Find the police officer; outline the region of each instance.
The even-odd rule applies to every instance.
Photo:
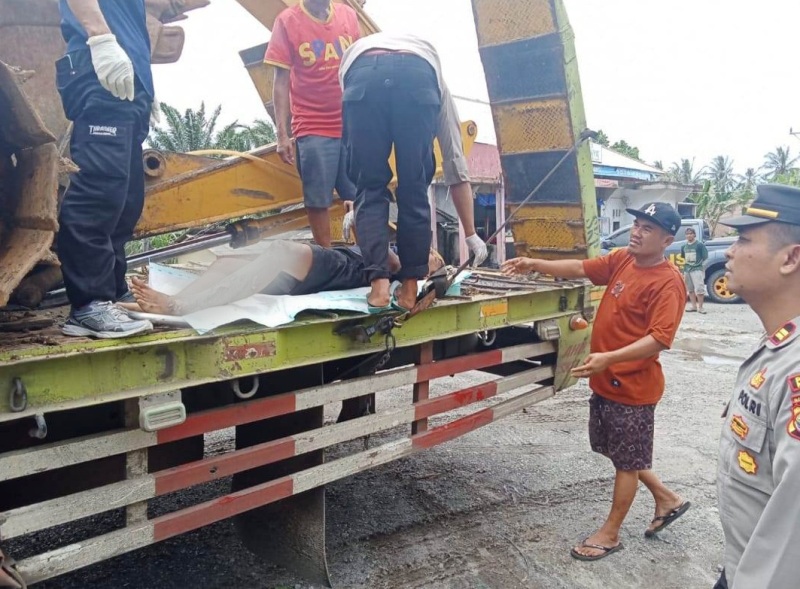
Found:
[[[798,559],[800,555],[800,189],[776,185],[762,185],[757,188],[757,197],[743,216],[724,222],[738,230],[740,237],[726,253],[728,287],[743,298],[755,312],[765,327],[766,334],[755,351],[741,366],[732,398],[726,411],[720,446],[718,482],[719,511],[725,536],[724,572],[716,586],[721,589],[793,589],[799,586]]]
[[[62,34],[67,44],[66,54],[56,63],[57,85],[66,115],[72,122],[71,157],[80,170],[71,177],[60,211],[58,249],[66,290],[72,309],[62,331],[67,335],[106,338],[123,337],[151,329],[149,321],[133,321],[113,305],[115,301],[132,299],[125,280],[126,265],[125,244],[130,239],[143,207],[144,183],[142,144],[148,133],[151,114],[158,115],[153,109],[154,93],[150,59],[150,43],[146,25],[145,0],[59,0]]]

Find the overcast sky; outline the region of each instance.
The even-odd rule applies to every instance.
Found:
[[[641,157],[647,161],[661,160],[667,165],[683,157],[696,158],[697,169],[718,154],[732,157],[736,172],[763,164],[763,155],[780,145],[789,146],[794,154],[800,154],[800,140],[789,135],[789,127],[800,128],[800,78],[797,59],[800,0],[565,0],[575,34],[584,100],[590,128],[603,129],[613,141],[621,138],[640,148]],[[237,119],[244,123],[267,116],[237,52],[268,40],[269,32],[233,0],[213,0],[210,6],[194,12],[182,23],[187,37],[183,56],[177,64],[154,66],[158,99],[180,108],[197,107],[203,99],[209,108],[222,103],[224,123]],[[470,0],[367,0],[366,10],[383,30],[412,32],[432,41],[442,56],[446,81],[455,95],[484,100],[487,96],[476,42]],[[492,141],[494,136],[487,107],[459,100],[460,117],[479,122],[479,140]]]

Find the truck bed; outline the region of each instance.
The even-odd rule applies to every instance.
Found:
[[[211,382],[235,379],[257,374],[367,355],[385,349],[385,337],[377,332],[367,341],[357,341],[353,333],[337,334],[342,328],[372,327],[381,317],[350,313],[303,314],[290,324],[270,329],[250,323],[236,324],[201,335],[190,329],[160,328],[145,335],[118,340],[96,340],[63,336],[57,329],[65,310],[45,312],[56,321],[51,327],[27,333],[4,334],[0,348],[0,390],[11,391],[23,387],[27,397],[24,411],[11,412],[10,396],[0,396],[0,422],[44,411],[58,410],[185,388]],[[438,339],[443,339],[581,312],[589,302],[589,288],[583,281],[554,281],[550,279],[507,279],[498,273],[483,272],[463,283],[463,296],[445,298],[393,330],[396,346],[400,348]]]

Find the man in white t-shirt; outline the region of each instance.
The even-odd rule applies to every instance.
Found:
[[[343,92],[344,139],[348,155],[350,175],[357,185],[356,210],[356,229],[371,287],[368,301],[370,308],[379,311],[393,306],[399,310],[411,309],[416,302],[416,282],[427,272],[427,253],[431,243],[430,214],[427,191],[434,173],[433,139],[437,136],[442,151],[445,182],[449,186],[476,265],[486,258],[486,245],[475,232],[472,196],[466,159],[461,141],[460,124],[454,101],[442,78],[439,57],[431,44],[414,36],[379,33],[360,39],[349,47],[342,58],[339,74]],[[393,298],[389,291],[389,271],[386,258],[388,242],[387,226],[391,196],[388,187],[392,178],[389,157],[393,147],[396,161],[398,218],[397,243],[401,266],[401,286]]]

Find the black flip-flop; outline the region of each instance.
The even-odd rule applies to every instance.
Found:
[[[574,547],[570,549],[570,555],[577,560],[586,561],[594,561],[602,559],[624,548],[623,544],[621,542],[615,546],[611,547],[593,544],[587,544],[585,540],[581,543],[580,547],[590,548],[603,551],[599,554],[595,555],[583,555],[576,551]]]
[[[689,501],[684,501],[681,505],[674,509],[664,516],[658,516],[653,519],[651,523],[659,521],[661,522],[657,527],[651,530],[649,529],[645,531],[645,537],[650,538],[655,536],[658,532],[662,530],[680,517],[690,508],[691,504]]]

